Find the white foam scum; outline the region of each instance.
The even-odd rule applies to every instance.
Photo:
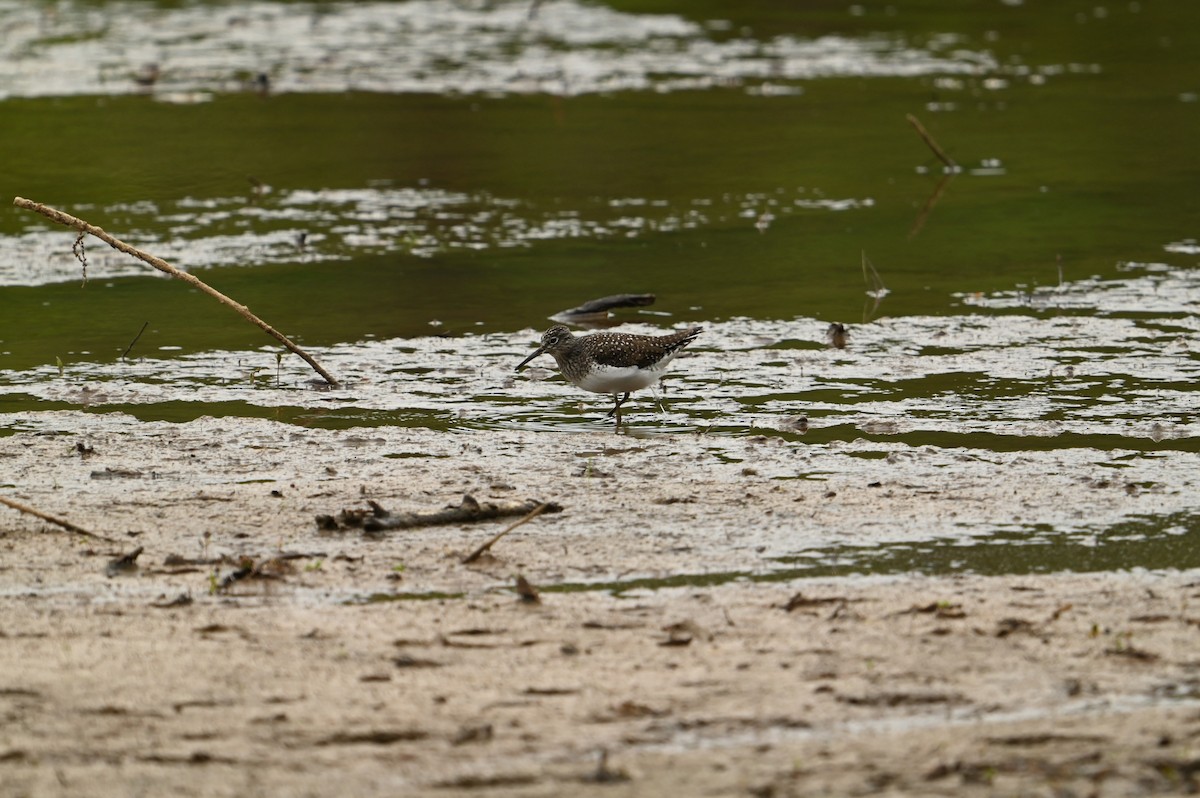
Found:
[[[907,317],[851,326],[851,346],[843,351],[817,348],[827,322],[814,319],[767,321],[740,319],[707,324],[703,337],[675,365],[663,390],[665,411],[659,411],[655,393],[639,392],[633,406],[655,430],[744,434],[789,430],[795,416],[808,415],[812,428],[849,426],[869,435],[985,434],[1021,438],[1050,438],[1067,433],[1160,441],[1196,435],[1194,385],[1200,373],[1200,362],[1191,352],[1197,320],[1069,316],[1046,318],[977,315],[952,317]],[[312,352],[345,386],[327,393],[311,390],[312,371],[298,358],[288,355],[277,365],[275,348],[243,352],[200,352],[171,357],[66,364],[61,375],[56,363],[26,371],[0,370],[0,393],[27,394],[43,400],[93,407],[183,402],[202,406],[227,402],[265,408],[308,408],[366,418],[380,412],[424,414],[468,427],[505,425],[568,428],[573,425],[598,425],[607,407],[605,397],[571,388],[548,367],[512,372],[538,334],[531,329],[520,333],[354,342]],[[632,326],[627,329],[654,332],[657,328]]]
[[[766,208],[779,215],[810,211],[846,212],[873,206],[870,198],[827,198],[808,188],[695,198],[684,204],[653,198],[592,199],[573,209],[541,208],[522,201],[485,192],[453,192],[425,185],[381,186],[354,189],[272,191],[259,195],[199,199],[189,197],[167,205],[145,202],[100,207],[74,206],[68,211],[185,270],[232,265],[251,266],[344,260],[358,256],[398,253],[424,258],[455,251],[528,247],[545,240],[629,238],[720,224],[751,224]],[[74,233],[45,227],[40,217],[30,216],[26,223],[38,226],[17,235],[0,237],[0,285],[39,285],[82,280],[81,269],[71,253]],[[93,240],[86,240],[90,278],[97,280],[162,274]]]
[[[954,34],[936,36],[919,46],[894,38],[850,39],[833,35],[812,39],[781,35],[765,41],[728,33],[729,25],[717,19],[704,26],[675,15],[626,13],[574,0],[547,0],[530,17],[528,0],[481,3],[417,0],[402,3],[362,2],[191,4],[165,8],[146,2],[113,2],[100,5],[68,0],[51,4],[0,0],[0,98],[150,92],[168,102],[202,102],[208,93],[254,89],[254,76],[265,74],[275,92],[343,92],[348,90],[484,94],[536,93],[575,94],[636,90],[674,91],[738,85],[763,95],[795,93],[797,81],[833,76],[981,75],[999,68],[989,52],[969,50]],[[133,79],[151,63],[158,67],[158,81],[149,89]]]

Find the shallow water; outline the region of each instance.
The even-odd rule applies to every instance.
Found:
[[[1194,385],[1197,373],[1200,131],[1200,7],[1154,3],[882,7],[820,2],[785,11],[773,3],[639,3],[525,2],[287,3],[0,2],[0,95],[9,192],[60,207],[190,271],[245,304],[307,348],[344,384],[318,391],[307,366],[220,306],[97,242],[86,243],[86,277],[71,251],[73,234],[21,209],[0,212],[0,412],[86,408],[99,426],[115,411],[147,421],[250,416],[327,429],[402,425],[440,430],[525,429],[551,434],[604,429],[605,398],[575,391],[545,367],[512,373],[552,314],[607,293],[655,292],[656,305],[617,314],[633,332],[697,323],[707,330],[658,392],[635,396],[628,436],[707,435],[715,455],[737,459],[729,440],[765,435],[801,452],[860,442],[896,462],[931,449],[957,469],[1025,452],[1054,452],[1058,469],[1136,463],[1144,483],[1163,482],[1198,450]],[[1200,502],[1189,500],[1158,517],[1109,518],[1104,528],[973,529],[970,547],[936,535],[866,550],[826,545],[779,568],[822,573],[927,569],[1023,572],[1036,566],[1063,569],[1187,566],[1175,544],[1194,542]],[[914,113],[960,167],[947,171],[904,120]],[[823,333],[832,320],[850,325],[849,347],[828,349]],[[868,259],[888,291],[865,279]],[[0,434],[28,428],[12,415]]]

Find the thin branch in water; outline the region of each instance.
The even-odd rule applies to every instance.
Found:
[[[69,521],[48,514],[29,506],[11,499],[0,497],[0,503],[18,511],[57,525],[71,532],[87,537],[113,543],[118,541],[89,531],[78,526]]]
[[[907,114],[906,119],[914,128],[918,134],[933,153],[945,166],[948,170],[958,171],[959,167],[944,151],[932,137],[917,118],[911,114]]]
[[[150,322],[146,321],[121,356],[121,360],[124,361],[127,356],[144,332]]]
[[[164,260],[134,247],[108,234],[102,229],[71,215],[37,202],[15,196],[13,203],[18,207],[36,212],[58,223],[79,231],[80,235],[76,243],[82,253],[82,240],[85,233],[96,237],[118,250],[139,259],[153,267],[189,284],[231,308],[246,320],[258,327],[303,359],[332,387],[340,384],[315,359],[280,332],[251,312],[248,308],[209,286],[194,275],[181,271]]]

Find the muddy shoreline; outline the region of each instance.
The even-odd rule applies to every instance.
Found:
[[[778,479],[800,452],[770,441],[726,442],[715,461],[697,437],[493,432],[450,434],[392,428],[334,433],[260,421],[207,419],[174,426],[64,412],[15,420],[27,428],[0,440],[7,494],[116,541],[88,540],[4,508],[0,635],[0,772],[11,795],[258,794],[616,795],[1002,794],[1170,794],[1197,788],[1200,572],[1186,571],[990,576],[891,576],[754,581],[792,537],[846,535],[868,545],[933,524],[1012,516],[1050,520],[1083,508],[1097,517],[1171,505],[1178,483],[1155,494],[1005,462],[953,474],[913,453],[888,461],[823,449],[806,453],[825,480]],[[437,510],[467,494],[486,500],[553,500],[564,508],[519,527],[470,567],[460,560],[507,522],[441,526],[376,535],[318,530],[316,515],[376,502],[397,511]],[[111,560],[140,546],[137,568],[109,575]],[[513,589],[518,574],[540,590],[540,603],[524,602]],[[224,581],[247,562],[260,567],[246,579]],[[672,588],[676,573],[698,577]]]

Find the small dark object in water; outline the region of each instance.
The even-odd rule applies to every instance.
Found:
[[[156,83],[161,75],[161,70],[158,64],[152,62],[143,65],[133,76],[134,82],[143,87],[151,87]]]
[[[786,431],[802,434],[807,432],[809,428],[809,420],[804,414],[799,416],[789,417],[785,418],[780,427]]]
[[[841,349],[847,345],[848,337],[848,330],[842,323],[830,323],[826,331],[826,337],[830,346]]]
[[[553,317],[557,320],[568,320],[605,315],[612,309],[628,307],[639,307],[651,305],[655,302],[656,298],[655,294],[619,294],[588,301],[577,307],[563,311]]]

